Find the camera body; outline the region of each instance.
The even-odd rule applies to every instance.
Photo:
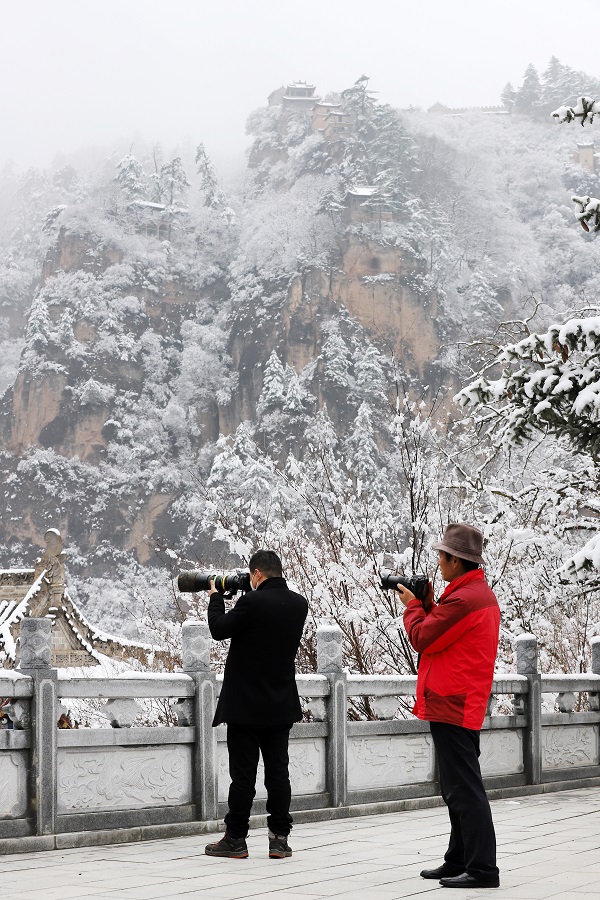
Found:
[[[381,585],[382,589],[387,590],[392,589],[397,591],[399,584],[412,592],[421,602],[426,598],[428,590],[429,580],[427,576],[423,574],[417,574],[407,577],[394,574],[385,569],[380,572]]]
[[[180,592],[194,592],[207,591],[211,589],[210,581],[213,580],[215,588],[220,594],[234,594],[238,592],[244,593],[251,590],[250,576],[249,572],[220,573],[206,572],[199,570],[182,571],[178,577],[178,588]]]

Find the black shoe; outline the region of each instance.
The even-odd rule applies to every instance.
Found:
[[[287,842],[287,836],[280,836],[276,835],[269,839],[269,858],[274,859],[280,859],[292,856],[292,849]]]
[[[443,887],[458,888],[498,888],[500,884],[499,876],[492,880],[482,880],[465,872],[460,875],[452,877],[442,877],[439,882]]]
[[[224,836],[217,842],[209,844],[205,846],[205,854],[210,856],[219,857],[224,857],[240,859],[249,857],[248,850],[245,838],[236,839],[229,836],[226,831]]]
[[[454,876],[462,874],[461,870],[444,862],[442,865],[434,869],[427,869],[420,872],[420,877],[427,879],[436,879],[438,880],[443,877]]]

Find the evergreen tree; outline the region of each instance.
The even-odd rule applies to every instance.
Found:
[[[356,384],[355,391],[357,397],[376,407],[380,406],[387,401],[387,382],[384,370],[384,358],[372,344],[366,346],[362,345],[355,350],[353,357]]]
[[[265,367],[263,378],[263,385],[257,408],[257,412],[261,415],[269,411],[276,409],[281,409],[285,401],[286,387],[286,376],[284,368],[275,350],[273,350]]]
[[[284,408],[287,412],[296,413],[304,411],[304,402],[306,398],[306,394],[294,369],[288,365],[285,370],[285,399]]]
[[[507,82],[502,92],[501,97],[501,102],[512,112],[515,103],[516,93],[517,93],[512,86],[511,82]]]
[[[197,148],[195,159],[198,174],[201,180],[201,188],[204,193],[205,201],[205,206],[212,208],[216,208],[223,205],[224,197],[219,187],[216,170],[206,151],[203,143],[200,143]]]
[[[378,449],[374,437],[374,431],[371,410],[367,402],[362,402],[345,445],[348,467],[355,479],[361,481],[363,485],[370,486],[374,481],[378,466]]]
[[[344,339],[336,327],[332,325],[328,330],[328,336],[322,347],[321,356],[324,366],[324,378],[335,386],[348,389],[351,382],[351,359],[349,349]]]
[[[148,186],[148,179],[141,165],[133,155],[128,154],[116,165],[117,173],[114,179],[125,198],[129,201],[146,198]]]
[[[525,71],[523,83],[517,92],[515,100],[515,108],[519,113],[528,114],[535,113],[541,109],[542,90],[538,74],[534,66],[530,64]]]
[[[158,194],[160,198],[160,202],[164,203],[167,207],[171,207],[184,204],[187,191],[190,186],[180,157],[176,157],[161,167],[158,176]]]

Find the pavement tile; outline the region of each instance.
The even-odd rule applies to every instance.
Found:
[[[208,859],[202,850],[210,836],[188,837],[134,844],[0,856],[2,896],[10,900],[160,900],[209,898],[213,900],[239,900],[270,897],[309,900],[332,897],[391,900],[428,897],[432,890],[440,891],[438,882],[421,880],[418,871],[441,863],[448,838],[449,824],[445,807],[394,814],[298,825],[292,834],[293,858],[276,862],[268,860],[264,828],[249,834],[250,859],[242,861]],[[594,788],[556,794],[549,798],[520,798],[518,802],[494,801],[492,807],[498,838],[501,891],[493,895],[504,900],[574,900],[577,896],[600,898],[600,796]],[[482,891],[462,891],[460,900],[481,900]]]

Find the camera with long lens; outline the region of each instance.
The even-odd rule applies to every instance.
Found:
[[[398,575],[384,569],[380,571],[381,587],[385,590],[393,589],[398,590],[399,584],[412,592],[418,600],[422,601],[426,598],[428,591],[429,580],[427,576],[423,574],[417,574],[407,577]]]
[[[213,580],[215,588],[219,593],[231,595],[240,592],[244,593],[251,590],[250,576],[249,572],[223,573],[206,572],[198,570],[182,571],[178,577],[178,588],[180,592],[194,592],[207,591],[211,589],[210,581]]]

